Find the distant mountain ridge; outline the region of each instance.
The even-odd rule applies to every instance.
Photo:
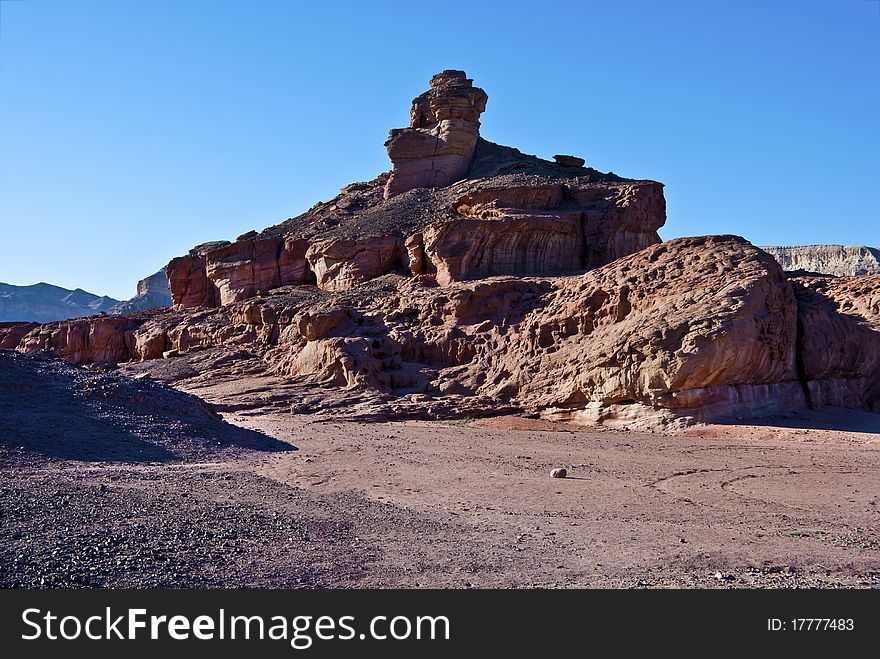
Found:
[[[806,245],[802,246],[765,246],[760,248],[773,256],[787,272],[800,270],[817,273],[839,276],[855,276],[880,274],[880,249],[863,245],[848,246],[838,245]]]
[[[42,282],[28,286],[22,286],[0,283],[0,322],[36,322],[43,323],[102,314],[129,314],[148,309],[172,305],[164,267],[152,275],[139,281],[136,295],[127,301],[120,301],[108,296],[101,296],[79,289],[72,290]]]
[[[46,322],[99,314],[103,312],[108,313],[119,301],[107,296],[99,296],[80,289],[72,290],[42,282],[28,286],[17,286],[0,282],[0,322],[28,321],[33,322]]]

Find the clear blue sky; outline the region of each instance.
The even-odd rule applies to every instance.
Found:
[[[390,167],[383,146],[389,128],[406,125],[410,103],[435,71],[462,68],[490,95],[481,130],[485,138],[545,157],[558,153],[578,154],[598,169],[666,182],[669,218],[662,237],[735,232],[758,244],[880,243],[880,138],[880,4],[875,0],[568,2],[334,2],[179,0],[1,0],[0,12],[0,222],[3,242],[0,281],[22,285],[43,281],[121,298],[132,296],[135,282],[198,243],[272,225],[334,195],[345,183],[368,179]]]

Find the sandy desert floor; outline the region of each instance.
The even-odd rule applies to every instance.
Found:
[[[813,415],[778,426],[699,426],[672,435],[591,429],[512,417],[466,422],[351,423],[280,413],[237,413],[224,417],[264,443],[188,451],[177,461],[155,456],[37,455],[13,446],[2,449],[2,542],[0,549],[0,585],[40,587],[585,587],[880,587],[880,431],[875,414]],[[548,472],[565,466],[570,477],[553,480]]]
[[[468,423],[391,423],[383,424],[311,423],[289,416],[231,416],[232,422],[296,444],[300,451],[240,459],[237,468],[310,493],[354,495],[394,511],[408,511],[439,524],[437,532],[416,538],[406,551],[382,556],[383,569],[365,579],[365,585],[411,586],[668,587],[742,587],[847,586],[880,587],[880,429],[876,415],[849,413],[805,416],[784,426],[704,426],[671,435],[588,429],[511,417]],[[569,477],[555,480],[548,475],[554,467],[566,467]],[[382,547],[383,537],[366,532],[363,539]]]

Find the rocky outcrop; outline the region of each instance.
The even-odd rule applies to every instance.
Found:
[[[368,237],[353,239],[336,238],[316,241],[310,245],[306,254],[306,259],[314,274],[318,287],[324,290],[337,291],[346,290],[357,284],[394,271],[401,267],[403,250],[400,238],[393,236]]]
[[[172,300],[167,279],[166,270],[164,266],[162,269],[150,276],[139,281],[137,285],[137,292],[135,296],[124,302],[119,303],[110,309],[108,313],[120,315],[129,314],[160,307],[171,306]]]
[[[579,157],[570,155],[562,155],[558,154],[554,156],[555,162],[565,167],[582,168],[585,164],[585,160]]]
[[[543,307],[527,316],[516,335],[499,346],[497,364],[486,376],[498,393],[508,392],[525,406],[552,416],[597,421],[632,414],[631,406],[641,407],[640,416],[652,409],[701,419],[748,415],[784,409],[798,393],[795,363],[796,303],[777,263],[738,237],[716,236],[675,240],[655,246],[577,278],[561,280]],[[762,401],[771,385],[782,385],[794,394],[774,395]]]
[[[7,349],[14,349],[19,346],[23,337],[30,333],[33,329],[39,325],[38,323],[16,322],[2,322],[0,325],[0,350]]]
[[[773,255],[786,271],[800,271],[841,276],[872,275],[880,274],[880,250],[862,245],[854,246],[830,245],[811,245],[784,247],[776,246],[760,248]]]
[[[80,289],[71,290],[45,283],[40,283],[28,286],[18,286],[0,283],[0,322],[46,322],[94,315],[110,312],[119,301],[106,296],[99,296]]]
[[[18,349],[24,352],[46,351],[54,353],[71,363],[116,363],[130,360],[133,355],[134,338],[133,333],[140,323],[135,320],[122,316],[104,316],[95,318],[86,318],[62,322],[39,325],[33,329],[21,339]]]
[[[258,233],[251,230],[234,241],[203,244],[169,264],[168,277],[174,304],[185,308],[218,306],[238,302],[287,286],[316,286],[323,291],[345,291],[386,274],[403,273],[431,278],[441,284],[496,275],[545,275],[578,272],[599,266],[659,242],[658,229],[666,221],[662,184],[652,181],[635,181],[585,167],[583,159],[560,155],[554,163],[482,140],[478,137],[479,117],[485,106],[485,93],[472,85],[463,72],[446,71],[432,78],[431,90],[413,100],[410,128],[392,132],[389,148],[394,169],[370,181],[346,185],[334,199],[315,205],[306,213]]]
[[[448,70],[435,75],[430,82],[430,90],[415,98],[412,105],[410,127],[392,130],[385,145],[394,167],[383,191],[386,198],[417,188],[444,187],[462,178],[468,171],[479,134],[479,116],[485,109],[488,98],[483,90],[475,87],[463,71]]]
[[[199,307],[212,307],[218,305],[218,297],[214,285],[208,278],[205,257],[191,252],[189,255],[175,258],[170,261],[166,268],[170,291],[174,305],[186,308]]]

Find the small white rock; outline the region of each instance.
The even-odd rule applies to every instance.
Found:
[[[567,470],[564,468],[556,468],[550,471],[550,476],[553,478],[567,478]]]

